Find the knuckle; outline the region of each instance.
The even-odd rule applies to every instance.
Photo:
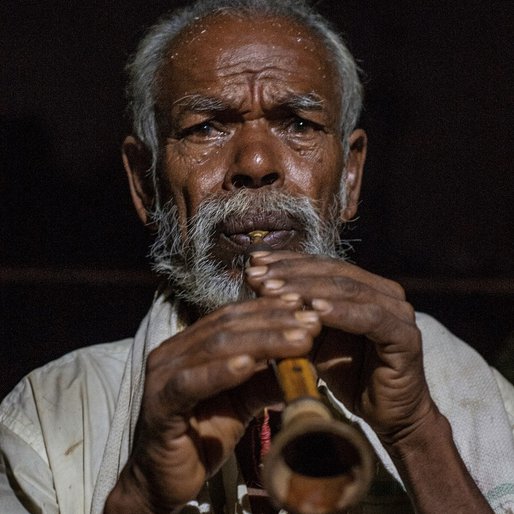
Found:
[[[406,298],[406,293],[404,287],[397,282],[390,280],[388,280],[388,287],[390,288],[392,295],[393,296],[401,300],[405,300]]]
[[[186,389],[185,385],[186,381],[183,372],[180,372],[169,378],[164,389],[163,390],[163,394],[166,395],[166,399],[168,400],[175,397],[182,397],[184,394]]]
[[[403,300],[407,299],[406,298],[406,292],[404,288],[404,287],[397,283],[395,283],[397,294],[397,296]]]
[[[415,310],[411,303],[405,302],[401,305],[403,305],[404,313],[407,319],[411,321],[414,321],[415,317]]]
[[[361,291],[361,284],[356,281],[352,279],[347,277],[336,276],[330,278],[329,281],[341,292],[346,296],[344,297],[352,298],[359,295]]]
[[[359,284],[354,280],[347,277],[335,277],[335,281],[339,286],[342,289],[348,294],[351,294],[357,292],[359,288]]]
[[[178,411],[183,406],[192,403],[190,398],[189,383],[188,376],[191,374],[184,370],[173,375],[173,377],[169,378],[160,394],[162,403],[166,402],[169,405],[175,405]]]
[[[230,339],[231,339],[229,333],[225,330],[218,330],[212,332],[208,339],[207,343],[205,346],[205,352],[210,355],[214,355],[218,353],[220,349],[225,347]]]
[[[234,322],[240,316],[236,306],[231,304],[226,305],[220,309],[219,314],[217,319],[218,323],[222,324],[228,324]]]
[[[367,315],[369,322],[372,326],[376,327],[383,323],[385,315],[385,309],[379,304],[375,303],[371,303],[367,305]]]
[[[407,351],[408,349],[413,360],[418,360],[422,353],[422,339],[420,330],[414,323],[406,323],[401,321],[397,322],[391,324],[390,331],[390,335],[393,340],[402,345]]]
[[[411,327],[412,339],[417,348],[420,352],[422,349],[422,335],[420,329],[416,326],[418,325],[411,325]]]
[[[186,367],[175,371],[172,375],[167,377],[166,381],[161,393],[168,403],[177,406],[182,406],[194,404],[198,399],[198,393],[201,389],[204,382],[204,370],[200,371],[194,368]]]

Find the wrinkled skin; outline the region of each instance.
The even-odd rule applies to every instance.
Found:
[[[205,482],[228,458],[250,418],[265,406],[281,400],[279,390],[266,364],[267,359],[311,355],[321,377],[348,407],[369,422],[396,462],[419,512],[490,512],[455,452],[449,427],[430,397],[423,371],[420,333],[415,324],[414,313],[399,285],[344,262],[289,251],[286,243],[280,251],[253,253],[246,279],[259,298],[230,305],[204,316],[197,315],[183,332],[163,342],[148,358],[143,402],[132,455],[106,505],[106,512],[167,512],[194,498]],[[229,194],[240,188],[279,188],[293,195],[304,194],[315,200],[323,217],[329,217],[345,167],[346,202],[339,215],[348,221],[356,212],[367,138],[361,129],[348,136],[340,133],[340,83],[324,48],[308,30],[288,20],[259,19],[249,20],[213,15],[186,30],[171,46],[169,62],[162,72],[160,103],[161,137],[166,194],[176,202],[184,234],[187,220],[210,194]],[[142,144],[131,136],[124,143],[124,157],[136,209],[144,222],[153,199],[146,181],[147,162]],[[445,505],[432,503],[441,484],[433,482],[440,470],[412,464],[414,458],[432,462],[421,452],[432,450],[427,433],[436,444],[461,503],[457,506],[451,493],[444,495]],[[223,103],[223,108],[197,110],[186,100],[195,94]],[[292,106],[290,98],[312,95],[318,100],[316,108]],[[229,262],[235,249],[219,240],[215,255],[223,262]],[[341,138],[349,137],[351,153],[344,162]]]
[[[245,424],[265,406],[280,400],[279,389],[265,363],[267,359],[293,356],[306,353],[310,350],[313,338],[319,331],[320,325],[317,316],[299,311],[300,302],[269,298],[229,306],[203,318],[182,333],[167,341],[151,355],[147,368],[148,376],[140,422],[140,437],[134,456],[142,449],[142,460],[137,463],[157,481],[165,477],[163,485],[169,492],[170,474],[177,482],[172,498],[158,499],[161,505],[165,502],[173,506],[195,497],[207,477],[213,474],[226,459],[243,433]],[[148,449],[155,446],[159,455],[148,461]],[[152,470],[157,460],[166,469],[154,474]]]
[[[251,263],[257,265],[247,270],[250,282],[260,295],[272,297],[294,292],[300,295],[304,304],[315,310],[325,330],[315,343],[314,357],[320,377],[326,381],[332,391],[352,410],[366,419],[383,439],[394,439],[399,431],[416,423],[432,407],[424,378],[422,366],[420,333],[415,324],[413,308],[405,301],[404,292],[398,284],[367,272],[351,264],[297,253],[277,252],[268,254],[258,253]],[[270,289],[267,285],[271,281],[283,281],[282,287]]]

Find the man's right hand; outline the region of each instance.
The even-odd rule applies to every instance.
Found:
[[[242,435],[249,420],[265,406],[280,401],[280,390],[267,366],[267,360],[288,357],[306,355],[311,349],[314,338],[321,328],[318,316],[315,312],[302,310],[300,298],[291,293],[282,298],[264,298],[228,305],[202,318],[152,351],[147,361],[144,394],[132,453],[106,503],[105,513],[122,513],[169,512],[195,498],[208,478],[214,474],[227,459]]]

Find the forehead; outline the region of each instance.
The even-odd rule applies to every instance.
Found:
[[[265,89],[268,82],[276,87],[279,82],[285,91],[314,94],[333,104],[339,104],[341,91],[336,68],[325,46],[312,30],[293,20],[277,17],[261,17],[251,18],[226,14],[215,14],[197,21],[183,31],[170,46],[166,63],[161,70],[159,101],[168,100],[172,102],[189,94],[220,94],[220,89],[226,97],[237,93],[238,87],[243,83],[251,87],[257,83]]]

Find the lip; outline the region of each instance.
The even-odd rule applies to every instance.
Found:
[[[303,229],[298,221],[280,212],[274,212],[272,213],[257,213],[245,219],[230,219],[219,226],[217,230],[219,243],[225,251],[232,253],[241,253],[245,251],[251,243],[249,233],[256,230],[268,231],[268,233],[262,240],[274,249],[280,249],[285,248],[299,241]]]
[[[301,226],[297,221],[281,212],[273,212],[271,213],[256,213],[244,219],[231,218],[218,227],[219,232],[224,234],[229,237],[236,234],[247,234],[252,231],[257,230],[264,230],[269,232],[295,230],[300,230]]]
[[[296,239],[299,233],[297,230],[272,230],[261,240],[274,249],[278,249],[285,248],[291,242]],[[220,236],[220,242],[222,242],[233,247],[235,251],[239,252],[244,251],[252,244],[249,236],[246,234],[239,233],[228,236],[227,234],[222,233]],[[261,231],[265,229],[257,229]]]

